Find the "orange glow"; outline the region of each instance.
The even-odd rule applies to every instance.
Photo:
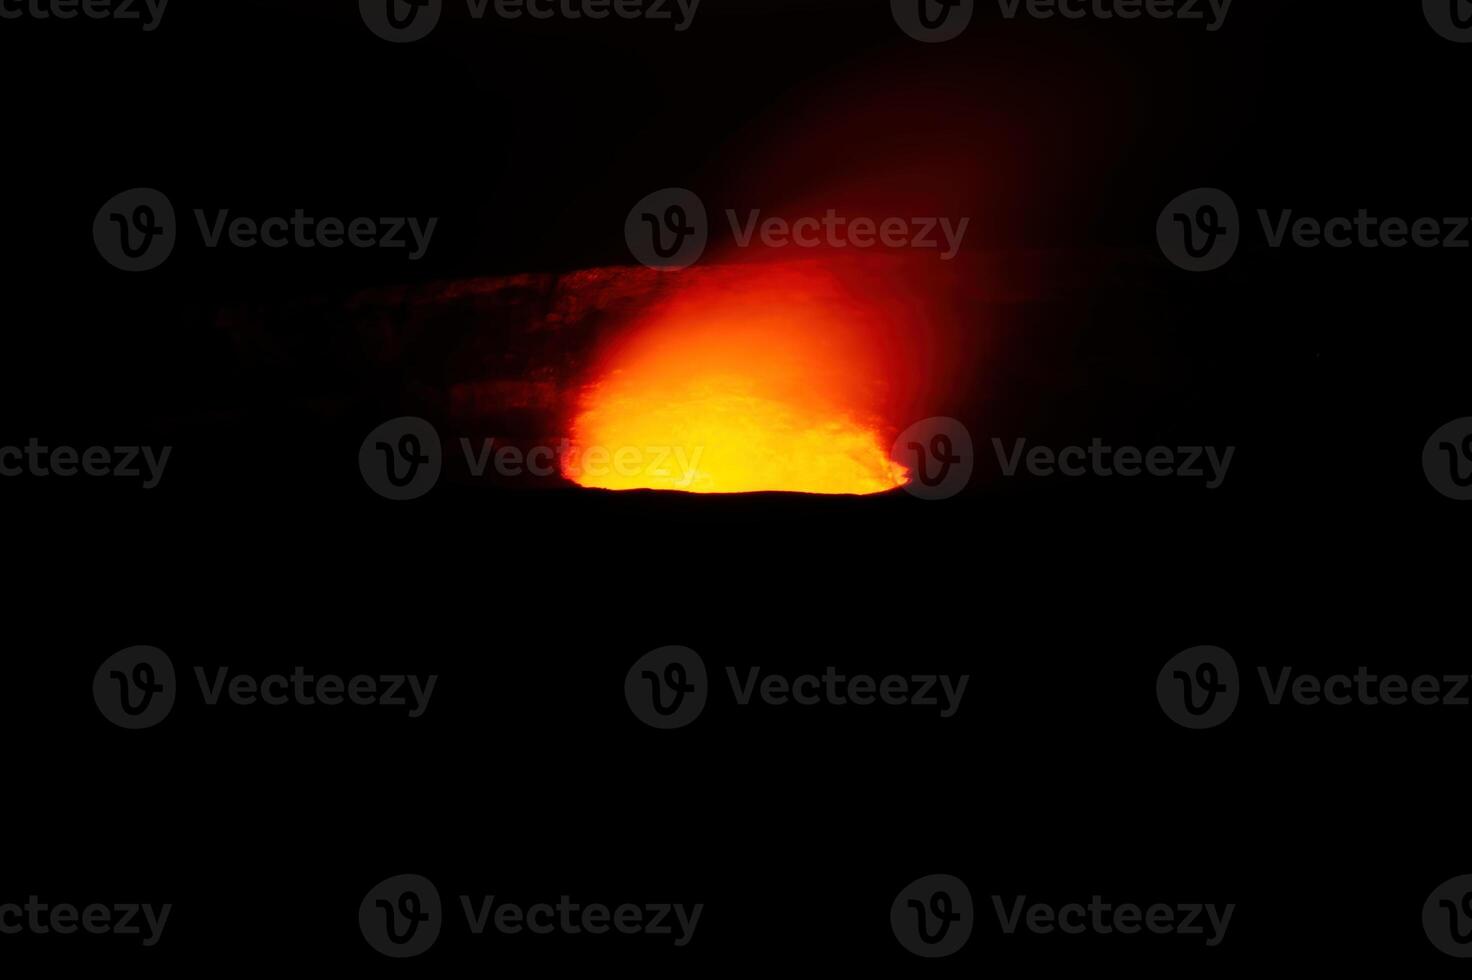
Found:
[[[581,486],[620,490],[645,488],[710,493],[781,491],[830,494],[870,494],[904,485],[909,471],[888,457],[890,432],[877,413],[883,402],[885,363],[861,308],[834,277],[809,264],[789,263],[681,273],[671,296],[607,352],[599,375],[584,389],[562,464],[564,476]]]

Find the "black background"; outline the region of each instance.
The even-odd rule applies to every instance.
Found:
[[[903,37],[884,3],[704,1],[688,33],[645,23],[476,24],[451,15],[426,42],[391,47],[365,31],[353,3],[173,3],[154,34],[120,23],[0,21],[7,171],[1,444],[174,444],[168,477],[152,492],[101,481],[0,480],[7,561],[3,900],[174,902],[162,944],[146,951],[119,937],[3,937],[0,959],[116,961],[232,974],[292,963],[360,972],[613,965],[653,971],[1139,965],[1214,974],[1272,962],[1451,969],[1418,925],[1425,895],[1472,864],[1460,818],[1463,708],[1268,708],[1252,683],[1232,720],[1206,733],[1176,728],[1154,702],[1154,675],[1169,656],[1198,643],[1225,646],[1250,678],[1259,664],[1325,671],[1465,672],[1465,518],[1425,483],[1419,453],[1430,432],[1466,411],[1463,251],[1268,250],[1255,234],[1221,273],[1190,277],[1159,258],[1153,225],[1163,203],[1193,186],[1223,186],[1242,208],[1437,217],[1468,214],[1460,105],[1472,53],[1433,34],[1417,6],[1236,2],[1221,32],[1186,23],[1007,22],[985,4],[962,39],[928,47]],[[391,505],[363,487],[354,461],[363,432],[396,412],[391,382],[329,422],[300,413],[302,375],[247,371],[215,324],[216,310],[386,284],[624,263],[623,214],[659,186],[773,188],[798,178],[770,159],[755,184],[730,171],[744,132],[782,118],[797,93],[867,77],[865,96],[917,71],[996,109],[952,122],[1033,169],[1001,186],[973,247],[1107,269],[1087,286],[990,311],[974,387],[947,409],[977,437],[1238,446],[1226,483],[1003,480],[983,457],[971,489],[957,499],[687,498],[445,486],[412,505]],[[160,271],[129,277],[100,260],[88,230],[101,202],[133,185],[163,188],[180,208],[443,215],[425,261],[336,253],[213,253],[183,244]],[[189,698],[156,730],[124,733],[100,717],[87,692],[102,658],[140,642],[164,648],[179,667],[440,674],[435,701],[421,720],[359,709],[205,709]],[[647,730],[622,702],[623,673],[649,648],[688,644],[713,667],[971,674],[959,716],[874,708],[734,709],[726,698],[681,732]],[[377,880],[407,871],[431,877],[445,896],[706,903],[689,948],[648,937],[468,937],[454,926],[418,961],[383,961],[357,933],[356,904]],[[1224,945],[1180,937],[1001,937],[990,895],[1069,901],[1238,903]],[[912,879],[941,871],[966,879],[979,906],[972,943],[949,961],[914,960],[888,932],[889,902]]]

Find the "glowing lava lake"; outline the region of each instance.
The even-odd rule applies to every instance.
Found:
[[[894,367],[872,322],[876,312],[846,289],[843,279],[811,265],[793,264],[738,267],[673,291],[604,351],[598,369],[583,387],[570,426],[570,446],[561,459],[563,476],[582,486],[616,490],[653,489],[706,493],[785,491],[821,494],[873,494],[905,485],[909,470],[889,457],[892,428],[881,418],[887,381]]]

